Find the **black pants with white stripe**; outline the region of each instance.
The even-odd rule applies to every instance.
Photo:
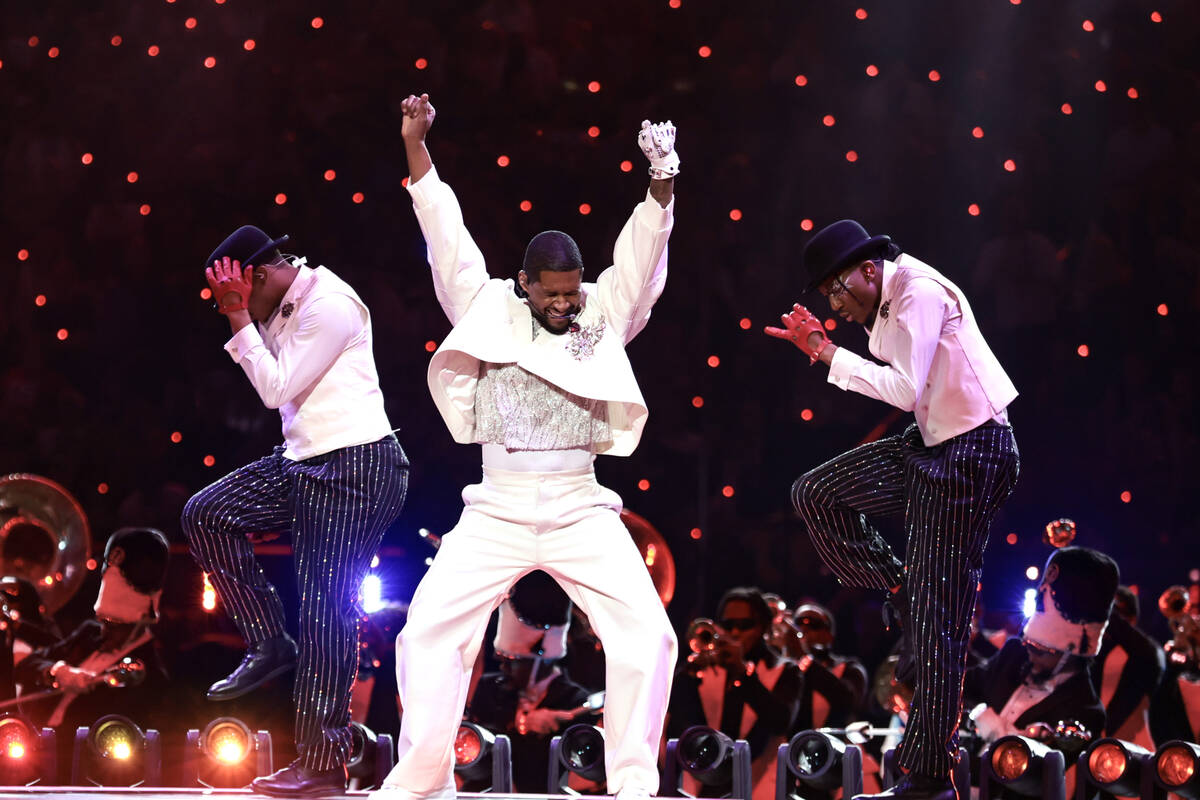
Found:
[[[225,608],[249,645],[286,633],[282,602],[257,562],[247,534],[280,531],[290,532],[300,595],[299,624],[299,655],[293,697],[297,712],[295,739],[305,767],[326,770],[346,762],[351,748],[349,705],[351,688],[358,667],[359,588],[387,528],[399,516],[407,490],[408,460],[394,436],[390,435],[374,443],[344,448],[299,462],[283,457],[284,448],[237,470],[198,492],[186,503],[181,522],[196,561],[209,576]]]
[[[1011,492],[1019,472],[1019,456],[1011,426],[990,422],[932,447],[925,446],[915,423],[902,434],[862,445],[804,474],[793,486],[792,502],[807,526],[814,545],[827,566],[847,585],[885,590],[903,584],[911,601],[910,639],[918,669],[910,714],[899,750],[899,764],[904,770],[932,776],[946,776],[957,753],[957,728],[961,714],[961,698],[972,614],[981,576],[984,550],[994,513]],[[907,537],[906,561],[902,563],[872,525],[868,517],[902,513]]]

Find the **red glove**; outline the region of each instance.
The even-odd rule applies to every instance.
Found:
[[[790,341],[810,357],[810,365],[815,363],[821,353],[830,342],[821,321],[804,307],[795,303],[792,312],[780,316],[785,328],[765,327],[765,334]],[[821,336],[819,344],[812,346],[809,338],[815,333]]]
[[[226,257],[222,260],[215,260],[212,267],[206,268],[206,277],[220,313],[225,314],[235,311],[246,310],[252,290],[252,266],[247,266],[243,271],[238,260],[231,261]]]

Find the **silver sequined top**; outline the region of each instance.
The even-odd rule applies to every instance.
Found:
[[[475,398],[476,442],[482,444],[501,444],[511,451],[541,451],[575,449],[595,450],[596,446],[612,442],[612,432],[608,420],[608,405],[606,401],[584,398],[570,393],[512,363],[504,364],[481,362]]]

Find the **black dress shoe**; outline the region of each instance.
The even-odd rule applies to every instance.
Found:
[[[895,786],[881,793],[854,795],[854,800],[959,800],[959,794],[949,778],[932,778],[915,774],[903,775]]]
[[[274,797],[297,798],[307,798],[341,794],[346,791],[347,775],[345,766],[339,765],[329,770],[311,770],[303,766],[298,759],[289,765],[267,776],[257,778],[251,784],[251,789],[256,792]]]
[[[297,644],[287,635],[262,641],[250,647],[239,665],[230,676],[212,685],[207,692],[207,699],[219,701],[235,699],[244,695],[255,689],[270,679],[285,673],[294,668],[297,658]]]
[[[896,682],[915,687],[916,677],[916,661],[913,653],[910,607],[909,599],[903,587],[898,592],[889,592],[888,598],[884,600],[882,611],[884,624],[889,631],[899,629],[901,635],[896,652],[898,659],[895,671]]]

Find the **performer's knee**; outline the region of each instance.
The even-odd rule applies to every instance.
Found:
[[[181,528],[190,543],[194,545],[196,541],[211,524],[210,516],[211,504],[202,492],[194,495],[187,501],[181,514]]]
[[[805,515],[806,511],[820,505],[824,501],[826,493],[821,489],[821,474],[815,470],[811,470],[800,477],[794,482],[791,495],[794,508],[801,516]]]

